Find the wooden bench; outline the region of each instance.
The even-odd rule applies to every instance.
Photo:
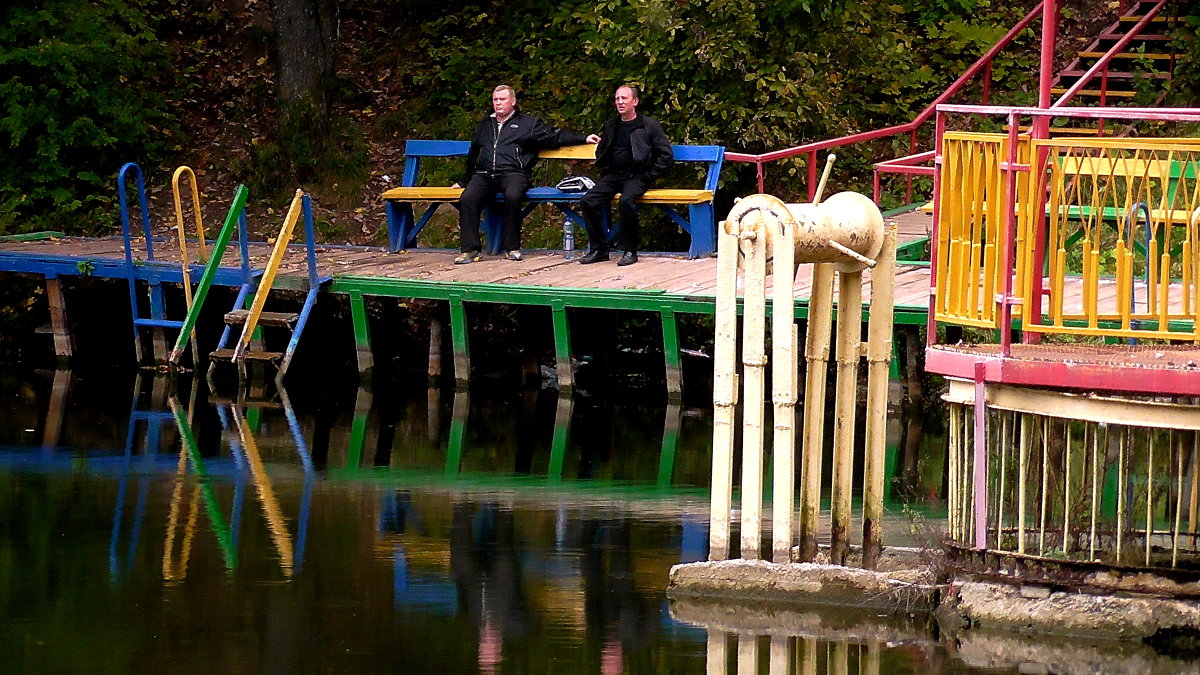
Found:
[[[470,142],[446,140],[408,140],[406,146],[402,186],[384,192],[389,233],[389,250],[394,251],[415,247],[417,236],[441,204],[458,202],[463,188],[419,186],[421,160],[425,158],[466,157]],[[689,258],[711,255],[715,250],[715,216],[713,202],[724,157],[724,147],[712,145],[673,145],[675,162],[705,163],[708,171],[701,189],[650,189],[639,202],[658,206],[690,236]],[[538,204],[551,203],[582,229],[583,219],[575,208],[584,193],[564,192],[552,186],[535,186],[526,191],[525,216]],[[501,218],[500,209],[494,207],[504,201],[499,193],[483,215],[482,230],[486,238],[489,252],[497,253],[500,245]],[[596,146],[588,144],[543,151],[538,156],[543,159],[568,160],[594,160]],[[618,227],[606,223],[605,229],[608,241],[614,240]],[[429,203],[419,218],[414,217],[413,203]],[[687,218],[683,216],[677,207],[687,206]]]

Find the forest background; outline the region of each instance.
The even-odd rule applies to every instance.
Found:
[[[1031,8],[1034,3],[979,0],[812,1],[808,0],[511,0],[437,3],[416,0],[9,0],[0,17],[0,235],[45,230],[95,235],[119,232],[114,174],[122,163],[136,160],[146,171],[156,228],[170,224],[170,172],[181,163],[195,168],[205,197],[206,224],[216,227],[238,182],[251,186],[250,221],[264,233],[278,227],[278,210],[297,185],[313,193],[321,240],[365,244],[385,242],[381,192],[398,183],[406,138],[466,138],[488,108],[491,86],[505,82],[517,88],[521,108],[554,124],[592,133],[612,113],[611,92],[621,83],[643,86],[642,111],[661,120],[675,143],[721,144],[731,151],[756,153],[909,121]],[[995,61],[991,72],[993,103],[1035,103],[1038,23]],[[1060,67],[1118,8],[1115,1],[1067,0],[1063,12]],[[870,192],[870,163],[907,153],[907,138],[898,137],[844,151],[835,174],[837,186]],[[1171,104],[1194,104],[1200,81],[1194,37],[1200,27],[1198,3],[1186,2]],[[788,198],[803,194],[803,159],[769,165],[767,190]],[[562,218],[535,214],[526,227],[529,246],[557,246]],[[753,166],[727,163],[720,190],[727,196],[755,191]],[[456,220],[451,210],[425,231],[423,245],[453,246]],[[650,248],[677,248],[675,228],[665,221],[650,231]],[[462,166],[434,166],[430,181],[453,182]],[[893,186],[884,196],[884,207],[900,206],[903,194]],[[978,102],[983,82],[976,82],[959,99]]]

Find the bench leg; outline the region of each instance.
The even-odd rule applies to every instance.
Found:
[[[713,203],[689,205],[689,217],[691,224],[691,242],[688,255],[691,259],[710,256],[715,253],[715,220]]]
[[[387,202],[385,208],[387,219],[389,242],[389,251],[394,252],[411,246],[414,226],[414,218],[411,203]]]
[[[483,232],[486,239],[485,249],[487,253],[495,255],[499,253],[503,236],[503,216],[501,212],[501,208],[494,205],[487,205],[484,210],[482,226]]]

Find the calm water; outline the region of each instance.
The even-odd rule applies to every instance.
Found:
[[[172,397],[164,379],[59,372],[0,376],[0,670],[31,672],[123,672],[159,669],[171,672],[337,672],[416,671],[462,673],[973,672],[959,650],[900,617],[879,617],[878,639],[851,638],[838,614],[725,612],[669,604],[664,593],[670,566],[706,557],[709,411],[622,400],[560,399],[553,393],[459,393],[423,389],[385,395],[333,385],[294,387],[287,405],[241,407],[214,399],[186,380]],[[1020,660],[976,662],[1014,673]],[[730,623],[759,626],[739,639]],[[901,460],[897,471],[918,471]]]

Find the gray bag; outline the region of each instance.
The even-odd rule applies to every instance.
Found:
[[[556,186],[557,189],[566,192],[584,192],[591,189],[595,186],[595,182],[587,176],[577,175],[571,175],[562,179]]]

